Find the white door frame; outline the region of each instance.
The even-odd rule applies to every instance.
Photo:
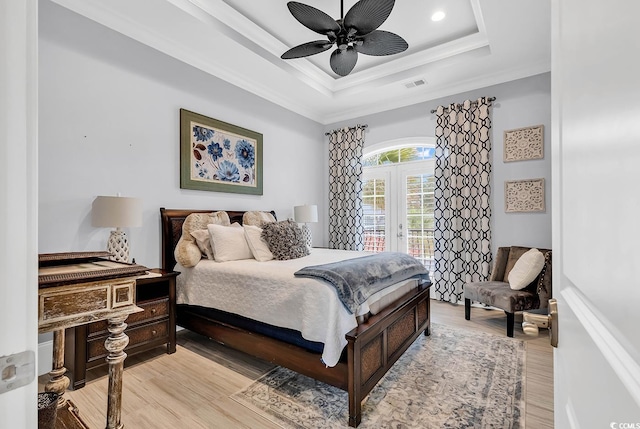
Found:
[[[37,193],[37,86],[38,0],[0,0],[0,105],[0,204],[2,208],[0,212],[0,271],[3,277],[0,287],[0,356],[8,356],[30,350],[37,356],[37,227],[38,202]],[[33,380],[25,386],[0,394],[0,428],[37,428],[37,408],[36,404],[37,382],[35,375],[36,364],[33,368]]]

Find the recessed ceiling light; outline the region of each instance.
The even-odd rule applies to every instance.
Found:
[[[446,15],[443,11],[437,11],[432,15],[431,20],[436,22],[444,19]]]

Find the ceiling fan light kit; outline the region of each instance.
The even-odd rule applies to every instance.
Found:
[[[335,73],[340,76],[347,76],[356,65],[359,53],[374,56],[383,56],[396,54],[405,51],[408,47],[407,42],[397,34],[387,31],[377,29],[388,18],[395,4],[395,0],[360,0],[343,16],[344,0],[341,0],[341,19],[335,20],[325,13],[313,7],[298,2],[290,1],[287,5],[291,13],[301,24],[315,32],[326,36],[328,40],[320,40],[309,42],[294,47],[282,54],[281,59],[291,59],[304,57],[317,54],[329,50],[335,44],[336,48],[332,53],[330,59],[330,66]]]

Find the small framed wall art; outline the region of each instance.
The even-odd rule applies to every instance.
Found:
[[[505,181],[505,212],[509,213],[524,212],[545,212],[545,181],[543,177],[537,179],[533,179],[510,181]]]
[[[544,144],[543,140],[544,134],[544,125],[534,126],[504,131],[504,151],[503,158],[504,162],[520,161],[527,160],[544,159]]]
[[[180,108],[180,188],[187,189],[259,195],[263,195],[263,164],[263,138],[262,134]]]

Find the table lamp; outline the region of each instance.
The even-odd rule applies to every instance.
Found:
[[[314,223],[318,221],[318,214],[316,205],[303,205],[299,206],[294,206],[294,220],[299,223],[302,223],[302,229],[304,237],[306,241],[307,247],[310,250],[312,246],[312,234],[310,229],[307,224],[310,223]]]
[[[136,227],[142,225],[142,200],[138,198],[114,196],[99,196],[93,201],[92,208],[92,226],[99,227],[114,227],[117,229],[111,231],[107,246],[107,251],[113,255],[113,259],[119,262],[129,263],[129,246],[128,239],[121,227]]]

